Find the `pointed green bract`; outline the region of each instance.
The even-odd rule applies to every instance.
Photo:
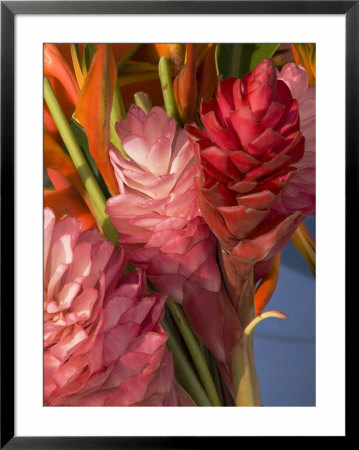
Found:
[[[150,98],[147,93],[143,92],[138,92],[134,94],[134,100],[136,105],[142,109],[145,113],[146,114],[148,114],[152,107],[152,104]]]

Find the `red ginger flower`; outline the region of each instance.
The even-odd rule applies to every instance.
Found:
[[[45,265],[44,284],[44,401],[46,405],[99,406],[163,406],[192,405],[191,401],[175,381],[171,356],[166,348],[167,335],[160,325],[166,295],[154,293],[146,295],[146,282],[144,273],[140,270],[121,278],[125,262],[123,250],[116,253],[112,244],[104,240],[97,229],[81,232],[80,222],[70,217],[57,222],[51,209],[45,209],[44,258]]]
[[[199,211],[193,179],[199,174],[190,144],[183,129],[176,130],[175,120],[168,117],[163,108],[153,107],[147,116],[140,108],[133,105],[130,109],[126,119],[117,124],[116,128],[128,157],[124,158],[117,149],[113,148],[110,155],[121,194],[108,200],[106,211],[120,235],[120,243],[125,249],[129,261],[145,269],[149,279],[157,288],[168,294],[177,302],[182,304],[190,324],[197,335],[208,347],[218,359],[230,369],[231,365],[230,351],[236,339],[236,334],[240,328],[234,309],[221,286],[220,272],[216,262],[216,239],[202,218],[198,217]],[[225,321],[231,321],[231,326],[225,326]]]
[[[203,216],[210,227],[220,241],[227,285],[233,302],[239,311],[252,297],[253,282],[261,277],[276,254],[282,248],[301,219],[300,212],[278,214],[271,210],[272,205],[282,194],[286,186],[296,172],[295,164],[304,156],[304,139],[299,126],[298,102],[293,97],[286,83],[278,78],[276,69],[270,60],[264,60],[251,72],[242,79],[229,78],[219,82],[215,99],[201,105],[200,115],[205,131],[189,125],[185,129],[192,143],[201,174],[196,180],[198,202]],[[243,324],[247,323],[248,311],[244,306],[245,312],[238,312]]]

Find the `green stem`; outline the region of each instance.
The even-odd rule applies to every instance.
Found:
[[[223,395],[222,391],[221,378],[220,376],[218,367],[215,358],[211,352],[206,348],[206,352],[208,356],[208,363],[209,369],[211,373],[220,399],[221,405],[225,404]]]
[[[116,83],[113,95],[113,99],[112,108],[110,116],[110,140],[113,145],[119,150],[124,157],[128,157],[122,145],[121,140],[116,131],[116,123],[119,122],[126,117],[126,111],[124,106],[122,97],[120,89],[117,82]]]
[[[306,262],[312,273],[315,278],[316,274],[316,249],[315,242],[309,231],[303,222],[295,231],[291,238],[292,243],[293,243]]]
[[[240,340],[235,346],[232,352],[232,367],[235,401],[237,406],[261,406],[260,397],[260,393],[254,358],[254,351],[253,347],[254,333],[256,327],[259,323],[267,318],[273,318],[286,319],[287,315],[275,310],[270,310],[257,315],[246,327]]]
[[[174,320],[178,327],[187,346],[207,394],[210,399],[213,406],[221,406],[220,400],[212,377],[204,357],[201,351],[197,340],[191,329],[191,328],[180,306],[171,300],[167,300],[167,304]]]
[[[169,334],[169,338],[167,342],[168,347],[172,353],[174,359],[174,363],[176,375],[176,379],[192,398],[198,406],[212,406],[210,401],[188,359],[172,329],[168,320],[164,317],[162,320],[162,324],[165,331]]]
[[[158,70],[159,68],[159,75],[164,101],[165,108],[167,115],[171,117],[175,117],[178,122],[179,118],[177,107],[174,96],[172,79],[170,69],[169,62],[166,57],[161,57],[159,63]]]
[[[47,105],[59,131],[64,143],[83,182],[87,193],[93,206],[96,217],[107,239],[114,243],[117,243],[118,235],[109,218],[105,212],[106,203],[106,199],[101,189],[84,156],[61,107],[47,78],[45,76],[44,81],[44,98]]]
[[[247,337],[245,335],[233,350],[233,377],[235,382],[234,389],[236,406],[261,406],[259,385],[254,361],[253,338],[253,333]]]

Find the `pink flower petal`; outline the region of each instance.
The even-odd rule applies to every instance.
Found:
[[[54,242],[51,252],[51,277],[57,268],[61,264],[68,264],[72,262],[73,255],[71,242],[73,241],[72,235],[68,234],[62,236]]]
[[[134,298],[130,297],[120,296],[116,294],[116,295],[109,300],[106,304],[104,311],[104,319],[102,331],[107,332],[113,328],[116,327],[119,322],[121,317],[125,312],[128,308],[132,308],[136,303]]]
[[[147,164],[148,170],[156,176],[163,175],[167,174],[171,157],[171,141],[167,137],[161,136],[155,140],[147,156]]]
[[[86,320],[90,319],[93,307],[98,297],[98,293],[96,289],[90,288],[84,290],[80,295],[75,298],[71,306],[71,311],[77,315],[81,320]]]
[[[131,134],[122,140],[122,145],[126,152],[142,169],[146,169],[147,165],[147,155],[150,150],[150,146],[147,140],[143,137],[133,134]]]
[[[79,277],[81,277],[89,275],[91,268],[91,260],[90,256],[91,252],[91,245],[88,243],[83,243],[78,245],[74,248],[73,255],[73,264],[70,266],[66,281],[69,282],[75,281]]]
[[[45,207],[44,212],[44,265],[46,268],[48,254],[50,246],[52,233],[55,223],[55,216],[51,209]]]
[[[50,353],[58,359],[63,362],[67,359],[70,353],[74,352],[74,350],[88,338],[87,334],[83,328],[79,325],[75,324],[72,330],[70,329],[68,334],[64,337],[56,344],[49,349]]]
[[[163,136],[163,132],[165,127],[166,122],[169,120],[166,115],[163,118],[162,112],[165,112],[160,108],[155,109],[150,112],[145,119],[144,136],[147,140],[150,146],[152,146],[159,136]]]
[[[103,361],[107,367],[112,361],[115,361],[125,352],[131,341],[139,335],[141,326],[132,322],[130,322],[111,329],[105,336],[104,340]]]
[[[308,87],[308,76],[305,69],[303,67],[293,63],[289,63],[284,66],[278,75],[278,79],[283,80],[287,84],[290,89],[292,95],[294,99],[299,99],[303,96],[306,91]]]
[[[146,120],[146,116],[142,109],[133,105],[131,105],[127,114],[127,120],[128,126],[132,134],[136,134],[140,136],[144,136],[144,127]]]
[[[58,296],[58,301],[50,303],[47,308],[47,312],[52,313],[56,312],[70,308],[71,305],[74,299],[79,292],[81,287],[78,283],[74,282],[75,283],[70,283],[66,284],[61,290]]]

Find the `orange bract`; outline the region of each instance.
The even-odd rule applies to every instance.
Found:
[[[73,187],[71,186],[60,190],[44,190],[44,207],[50,207],[53,211],[57,220],[58,220],[67,215],[77,218],[81,223],[83,231],[97,225],[92,215],[86,205]]]
[[[272,266],[268,274],[264,276],[259,285],[256,291],[254,303],[255,303],[255,310],[257,315],[261,313],[271,298],[275,290],[278,280],[279,274],[279,270],[281,255],[282,254],[278,253],[275,258]]]
[[[216,44],[208,44],[208,50],[205,55],[198,69],[197,75],[198,87],[198,98],[199,102],[203,101],[207,102],[213,97],[215,89],[217,85],[218,79],[216,71],[215,58]]]
[[[145,61],[154,64],[158,65],[159,59],[163,56],[169,59],[175,73],[178,73],[182,66],[184,62],[185,52],[185,45],[172,43],[173,44],[162,44],[158,43],[156,44],[146,44],[142,45],[136,53],[133,59],[140,61]]]
[[[119,194],[118,186],[109,157],[109,120],[111,112],[113,94],[117,76],[116,65],[110,47],[104,44],[98,44],[91,66],[80,94],[74,115],[75,119],[80,123],[85,130],[88,139],[90,152],[112,196]]]
[[[55,170],[59,172],[68,180],[70,184],[74,186],[79,194],[83,197],[85,196],[85,192],[84,187],[82,182],[70,157],[63,149],[53,138],[45,129],[44,132],[44,167],[47,169],[51,169]]]
[[[55,78],[61,83],[71,100],[74,106],[76,104],[80,90],[75,77],[72,69],[63,56],[60,52],[58,48],[55,44],[44,44],[44,75]]]
[[[177,106],[182,122],[185,123],[190,122],[193,118],[196,109],[197,95],[196,67],[197,63],[197,44],[187,44],[186,53],[186,62],[175,79],[174,84],[174,93]]]
[[[302,65],[305,69],[308,75],[309,86],[315,86],[316,82],[316,63],[315,59],[316,51],[315,44],[311,44],[292,44],[291,46],[294,59],[296,63]]]

